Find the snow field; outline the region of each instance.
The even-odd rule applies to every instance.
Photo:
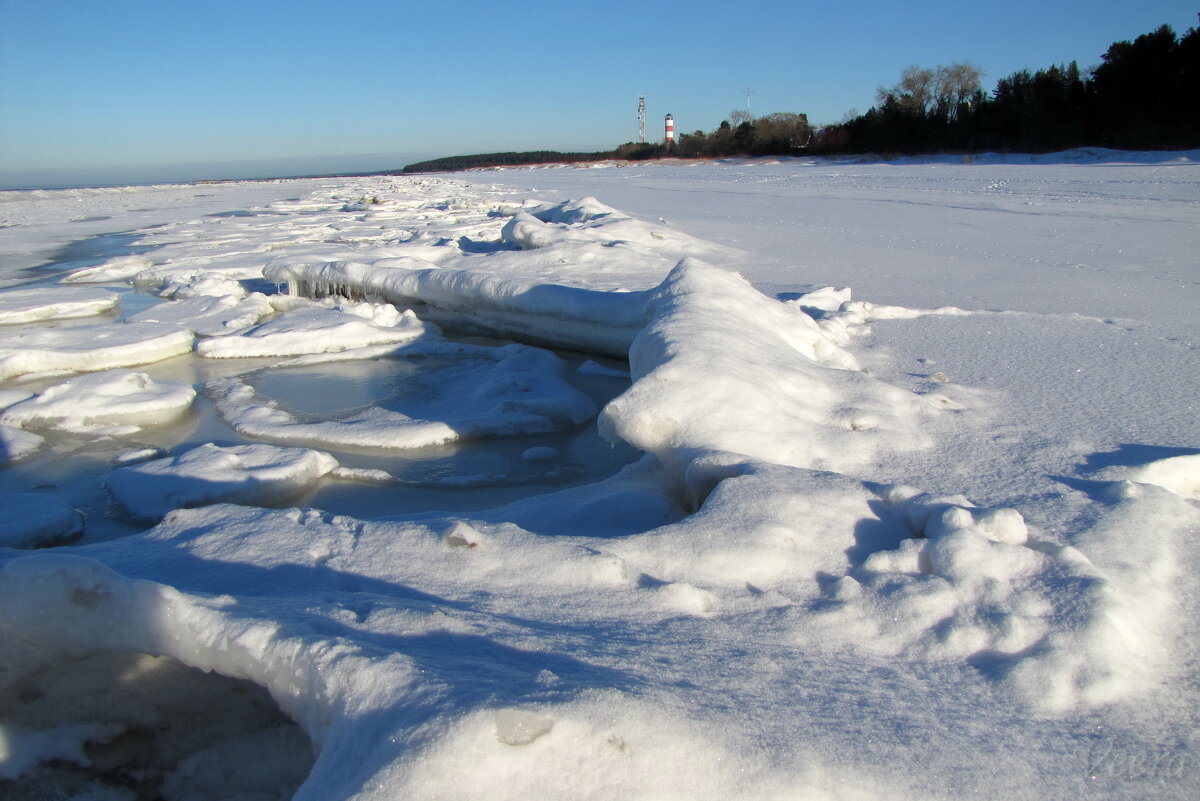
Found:
[[[852,300],[849,290],[774,281],[784,303],[730,271],[763,272],[741,255],[588,200],[543,204],[455,181],[381,178],[352,181],[243,215],[183,221],[145,235],[154,271],[128,280],[222,292],[259,274],[325,301],[271,299],[274,316],[198,346],[275,360],[266,372],[342,359],[445,358],[436,388],[326,415],[285,408],[259,391],[260,365],[208,381],[203,390],[243,436],[311,445],[422,447],[448,436],[576,425],[596,412],[562,382],[562,360],[524,345],[485,349],[442,341],[426,320],[606,353],[628,352],[632,387],[600,412],[601,432],[648,455],[606,480],[472,512],[395,513],[380,519],[210,502],[266,503],[344,468],[322,451],[257,444],[199,449],[114,470],[109,485],[135,513],[163,520],[139,536],[28,556],[0,555],[0,658],[10,678],[100,652],[147,654],[262,685],[319,751],[295,798],[843,797],[1190,798],[1198,775],[1129,776],[1097,756],[1114,738],[1188,757],[1195,666],[1196,468],[1183,427],[1172,455],[1059,477],[1056,495],[1013,463],[1042,459],[1033,438],[986,445],[1009,400],[995,390],[960,384],[961,364],[879,370],[870,330],[917,320],[983,320],[987,316],[933,299],[918,309]],[[52,722],[29,706],[5,775],[115,740],[130,722],[102,730]],[[409,308],[413,338],[371,340]],[[348,470],[347,479],[389,481],[385,471]],[[1077,454],[1106,448],[1099,424]],[[257,352],[256,330],[287,335]],[[531,448],[520,462],[554,458],[551,449]],[[205,771],[183,783],[205,798]],[[14,388],[6,412],[31,401]],[[928,469],[935,492],[910,479]],[[1021,315],[994,315],[1007,324],[1029,326]]]

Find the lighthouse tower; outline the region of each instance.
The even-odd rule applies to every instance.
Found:
[[[665,138],[664,143],[669,146],[675,144],[675,133],[673,116],[671,114],[667,114],[665,118]]]

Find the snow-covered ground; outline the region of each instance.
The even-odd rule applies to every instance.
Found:
[[[1070,154],[1053,159],[889,162],[739,161],[483,171],[473,174],[0,194],[0,491],[0,732],[0,788],[10,797],[331,798],[1193,798],[1200,789],[1200,260],[1200,154]]]

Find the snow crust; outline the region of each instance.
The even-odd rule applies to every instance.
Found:
[[[30,435],[60,402],[67,425],[145,425],[187,391],[160,373],[105,372],[107,341],[132,345],[122,360],[196,349],[194,383],[217,414],[186,447],[140,434],[106,482],[128,514],[160,523],[135,536],[34,552],[0,549],[0,695],[13,711],[0,722],[0,782],[25,788],[103,774],[101,751],[125,741],[163,697],[139,670],[192,668],[260,686],[312,744],[314,763],[295,756],[305,745],[260,698],[246,715],[224,700],[214,736],[229,745],[150,757],[165,797],[215,798],[295,788],[296,799],[493,798],[1192,798],[1200,784],[1194,744],[1200,571],[1194,306],[1185,268],[1195,248],[1197,185],[1188,158],[1154,167],[1103,166],[1112,154],[1080,154],[1070,166],[783,162],[503,171],[504,186],[428,177],[343,179],[278,188],[278,198],[230,216],[175,218],[138,236],[144,262],[106,254],[93,277],[128,282],[170,299],[120,322],[50,328],[45,322],[0,334],[0,442],[9,459],[63,446],[61,431]],[[334,448],[395,452],[587,424],[597,405],[567,381],[611,379],[623,370],[589,361],[568,377],[563,359],[527,343],[547,343],[628,359],[631,387],[597,413],[601,433],[646,455],[608,479],[483,509],[353,516],[277,506],[323,482],[395,483],[388,469],[342,466]],[[304,412],[260,389],[266,375],[322,364],[430,359],[429,384],[329,414]],[[1024,265],[996,275],[977,231],[1009,248],[1045,250],[1046,292],[1010,309]],[[810,279],[832,267],[795,264],[798,238],[879,292]],[[522,343],[495,347],[446,341],[439,326],[513,336]],[[519,445],[513,458],[530,467],[564,458],[560,447]],[[1103,311],[1142,266],[1141,296],[1126,295],[1129,318]],[[32,546],[40,512],[17,512],[13,545]],[[33,219],[62,205],[54,196],[10,200]],[[39,697],[103,699],[82,717]],[[1078,284],[1053,270],[1099,252]],[[926,269],[907,250],[914,235],[929,236]],[[47,519],[71,504],[39,493]],[[291,294],[258,297],[264,280],[287,285]],[[635,215],[598,202],[592,195],[626,199]],[[928,266],[955,251],[958,273]],[[98,680],[134,665],[132,681]],[[47,371],[97,371],[64,381]]]

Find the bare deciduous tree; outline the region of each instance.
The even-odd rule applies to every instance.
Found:
[[[930,69],[911,64],[905,68],[898,83],[891,88],[881,87],[877,90],[877,99],[882,106],[891,98],[900,108],[910,112],[927,114],[938,113],[953,117],[958,107],[980,89],[981,69],[968,62],[962,62]]]

